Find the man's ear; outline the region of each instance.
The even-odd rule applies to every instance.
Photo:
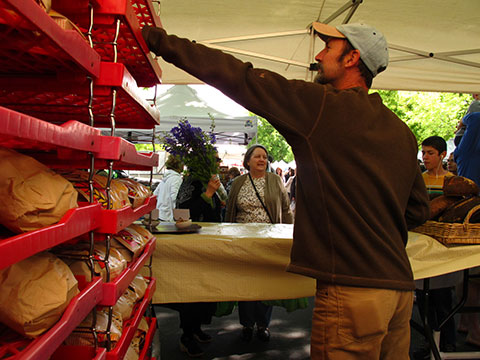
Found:
[[[355,49],[351,51],[344,57],[344,61],[345,67],[353,67],[357,66],[360,60],[360,51],[356,49]]]

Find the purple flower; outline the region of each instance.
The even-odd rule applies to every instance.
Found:
[[[162,140],[166,151],[174,155],[181,157],[187,167],[190,174],[195,178],[200,179],[205,185],[210,179],[212,174],[216,174],[219,172],[217,160],[217,149],[212,145],[216,143],[216,139],[213,133],[214,125],[212,125],[210,133],[203,132],[201,128],[192,126],[186,118],[179,121],[178,125],[165,134]]]

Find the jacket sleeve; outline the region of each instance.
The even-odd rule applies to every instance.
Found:
[[[280,196],[281,204],[281,223],[286,224],[293,224],[293,216],[292,212],[290,208],[290,202],[288,194],[286,189],[283,183],[281,178],[276,174],[272,174],[271,178],[275,181],[275,185],[276,189],[275,193]]]
[[[479,147],[480,147],[479,141],[480,139],[480,112],[468,114],[463,120],[464,124],[466,127],[464,134],[460,142],[454,152],[454,158],[461,157],[465,157],[472,156],[480,151]]]
[[[243,185],[244,181],[244,177],[243,175],[235,178],[232,183],[231,186],[228,196],[226,208],[225,221],[227,222],[231,222],[231,223],[235,222],[236,212],[236,206],[237,198],[241,185]]]
[[[416,176],[410,195],[405,213],[405,218],[407,225],[408,231],[422,224],[429,219],[430,215],[430,203],[424,180],[419,168],[416,175]]]
[[[146,26],[142,30],[142,34],[149,49],[165,60],[210,85],[218,89],[250,111],[265,118],[282,133],[293,133],[304,137],[309,135],[317,120],[324,104],[326,91],[326,86],[298,80],[289,80],[278,74],[265,69],[254,68],[251,63],[242,61],[229,54],[173,35],[169,35],[161,28]]]
[[[292,224],[293,222],[293,215],[290,207],[290,203],[286,189],[282,186],[280,187],[283,188],[281,192],[282,210],[282,223],[285,224]]]

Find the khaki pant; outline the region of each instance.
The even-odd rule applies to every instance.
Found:
[[[411,317],[413,302],[413,291],[403,291],[318,284],[312,322],[311,347],[311,360],[374,360],[378,359],[393,360],[409,360],[410,328],[409,322]]]

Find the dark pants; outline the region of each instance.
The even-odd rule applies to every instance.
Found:
[[[215,314],[217,302],[208,303],[198,302],[196,303],[178,303],[166,304],[165,306],[178,311],[180,319],[180,326],[183,330],[184,335],[191,337],[196,330],[199,330],[202,324],[210,324],[212,317]]]
[[[253,327],[256,323],[258,327],[268,327],[270,322],[273,307],[264,304],[260,301],[250,301],[246,302],[238,302],[238,308],[239,314],[240,324],[246,327]]]
[[[427,319],[432,329],[437,329],[441,322],[445,319],[452,309],[453,286],[447,288],[433,289],[429,291],[429,298]],[[440,330],[440,350],[444,351],[445,345],[455,345],[456,341],[456,331],[454,318],[452,316]],[[420,313],[423,318],[424,312],[422,305],[424,303],[425,295],[425,290],[416,290],[417,302],[419,306]]]

